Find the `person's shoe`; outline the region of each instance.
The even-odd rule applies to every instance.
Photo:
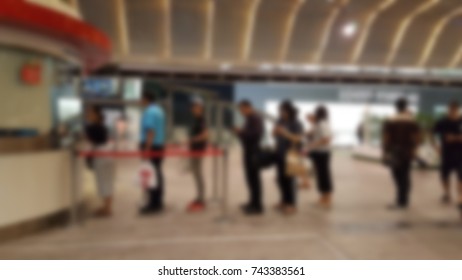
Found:
[[[250,205],[244,208],[243,207],[243,211],[245,215],[260,215],[264,212],[262,207],[260,207],[250,206]]]
[[[391,211],[398,211],[407,210],[408,208],[408,206],[406,205],[395,204],[391,204],[387,206],[387,209]]]
[[[321,200],[317,202],[318,207],[319,207],[326,210],[330,210],[331,208],[331,203],[329,201],[323,200]]]
[[[273,208],[274,208],[274,210],[281,212],[284,208],[285,205],[282,203],[277,203],[279,204],[275,204]]]
[[[296,207],[295,206],[287,205],[283,207],[282,212],[283,214],[287,216],[294,215],[297,211]]]
[[[187,212],[191,213],[195,213],[204,211],[205,209],[205,203],[196,200],[189,204],[187,208]]]
[[[161,212],[162,212],[163,208],[162,206],[145,206],[141,208],[140,207],[139,214],[142,215],[150,215],[157,214]]]
[[[101,208],[94,212],[94,217],[99,218],[107,218],[112,216],[112,211],[109,209]]]
[[[300,181],[299,188],[300,189],[305,190],[309,190],[311,188],[311,184],[309,180],[305,180],[301,182]]]
[[[251,204],[249,203],[245,203],[240,205],[240,209],[244,212],[247,211],[245,210],[251,207]]]
[[[444,205],[447,205],[451,203],[451,196],[448,194],[444,194],[441,199],[441,203]]]

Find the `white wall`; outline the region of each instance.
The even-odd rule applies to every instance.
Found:
[[[29,220],[51,214],[68,207],[70,202],[70,153],[63,151],[57,151],[55,152],[50,152],[15,155],[1,155],[0,160],[0,227],[9,225]]]
[[[71,204],[71,181],[72,177],[71,160],[71,152],[64,150],[56,151],[11,155],[1,155],[0,160],[0,228],[7,226],[29,221],[37,218],[41,218],[69,208]],[[89,201],[94,200],[97,196],[94,174],[84,167],[84,161],[80,161],[81,179],[80,201]]]

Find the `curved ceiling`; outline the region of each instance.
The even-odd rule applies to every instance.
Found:
[[[178,65],[193,64],[197,67],[212,65],[224,67],[244,66],[267,67],[280,65],[319,66],[410,68],[435,68],[442,69],[459,68],[462,63],[462,0],[456,0],[174,0],[79,0],[80,8],[85,19],[105,31],[113,39],[116,62],[133,62],[149,64]]]

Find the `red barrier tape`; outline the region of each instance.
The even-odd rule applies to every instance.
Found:
[[[163,152],[159,152],[151,151],[153,152],[131,151],[82,151],[78,152],[78,157],[105,157],[116,158],[147,157],[151,158],[168,157],[187,157],[191,158],[200,157],[208,157],[206,156],[214,157],[223,155],[223,151],[218,149],[208,149],[204,151],[194,151],[183,149],[182,150],[178,149],[174,150],[167,150]]]

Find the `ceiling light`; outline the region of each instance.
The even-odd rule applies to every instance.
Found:
[[[269,71],[273,69],[273,65],[268,63],[263,63],[259,65],[258,68],[259,70],[264,71]]]
[[[285,63],[280,65],[279,66],[280,70],[283,71],[294,71],[296,70],[296,66],[292,64],[289,64]]]
[[[342,27],[342,28],[341,32],[344,37],[349,38],[353,37],[357,32],[358,27],[356,23],[354,22],[350,22],[346,24]]]
[[[409,67],[402,67],[400,68],[396,68],[396,72],[397,74],[406,75],[422,75],[426,74],[427,70],[428,69],[423,68]]]
[[[221,63],[219,67],[221,71],[227,71],[231,69],[232,67],[233,66],[229,63]]]
[[[335,65],[327,67],[327,70],[332,72],[347,73],[355,73],[360,71],[360,67],[356,65]]]
[[[310,64],[306,64],[301,67],[302,70],[308,72],[317,72],[321,70],[321,66],[319,65]]]

